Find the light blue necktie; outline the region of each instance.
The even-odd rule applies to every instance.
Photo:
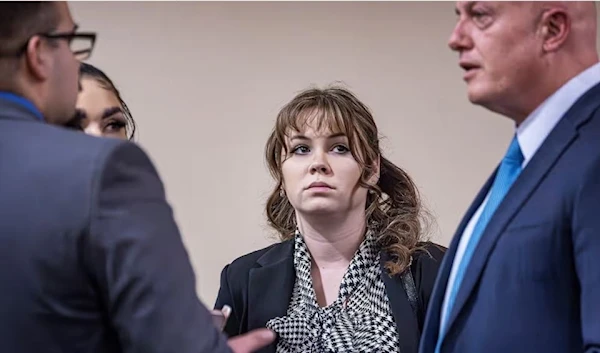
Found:
[[[473,230],[471,237],[468,242],[463,256],[459,263],[454,283],[452,285],[448,298],[446,319],[440,324],[440,332],[435,351],[436,353],[440,352],[441,344],[446,332],[447,321],[450,316],[456,297],[468,265],[486,227],[490,219],[494,213],[513,183],[517,178],[521,171],[524,158],[516,136],[515,135],[499,167],[492,186],[490,192],[488,200]]]

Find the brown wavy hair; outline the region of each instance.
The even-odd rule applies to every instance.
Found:
[[[380,249],[392,256],[385,266],[392,276],[401,273],[410,265],[413,253],[424,248],[421,242],[428,217],[422,205],[418,190],[409,175],[382,155],[379,144],[378,130],[370,110],[350,91],[342,87],[332,86],[324,89],[312,88],[301,92],[282,108],[277,117],[275,125],[265,147],[266,159],[270,173],[274,177],[276,184],[267,201],[266,210],[269,225],[278,232],[280,240],[285,241],[293,238],[297,227],[294,209],[285,195],[280,192],[283,184],[282,163],[289,154],[286,139],[292,131],[300,132],[309,124],[317,130],[325,128],[334,133],[344,133],[349,141],[349,149],[362,170],[359,184],[369,190],[365,207],[366,224],[378,235],[377,241]],[[368,181],[375,171],[377,158],[380,162],[380,178],[376,185],[369,185]]]

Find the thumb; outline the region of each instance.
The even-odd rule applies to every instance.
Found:
[[[264,328],[260,329],[253,330],[243,335],[238,336],[229,340],[228,343],[229,347],[236,353],[250,353],[255,351],[266,346],[275,340],[275,333],[269,329]]]

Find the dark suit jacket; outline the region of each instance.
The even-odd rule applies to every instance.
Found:
[[[221,284],[215,308],[220,309],[226,304],[232,307],[232,313],[227,322],[225,332],[231,337],[256,328],[264,327],[269,319],[285,316],[291,299],[295,282],[295,272],[293,260],[294,246],[293,240],[288,240],[240,257],[224,268],[221,274]],[[412,353],[417,352],[422,324],[439,265],[443,256],[443,248],[428,244],[427,248],[431,256],[423,252],[415,254],[411,268],[418,294],[418,315],[416,316],[408,300],[400,276],[391,277],[382,270],[382,276],[398,330],[402,353]],[[275,352],[276,342],[259,352]],[[383,253],[381,259],[382,266],[389,258]]]
[[[448,329],[441,349],[441,353],[527,353],[540,352],[551,353],[600,352],[600,84],[583,95],[561,119],[516,180],[488,224],[466,272],[453,309],[449,314]],[[489,190],[493,174],[474,201],[460,225],[442,264],[431,301],[421,344],[420,353],[433,353],[438,336],[441,308],[451,267],[462,232]]]
[[[0,344],[2,352],[36,353],[45,352],[51,353],[186,352],[229,352],[224,338],[214,328],[208,311],[198,300],[195,289],[195,277],[156,170],[144,152],[134,144],[114,139],[100,139],[46,124],[14,97],[0,97],[0,284]]]

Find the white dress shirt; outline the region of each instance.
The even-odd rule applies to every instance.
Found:
[[[570,80],[542,103],[534,112],[530,114],[516,130],[516,135],[524,157],[522,167],[525,167],[561,118],[584,93],[600,82],[600,63],[597,63]],[[489,192],[465,228],[459,242],[446,288],[443,304],[440,323],[445,321],[448,314],[448,300],[450,289],[455,282],[459,263],[462,259],[467,245],[471,237],[474,228],[489,198]]]

